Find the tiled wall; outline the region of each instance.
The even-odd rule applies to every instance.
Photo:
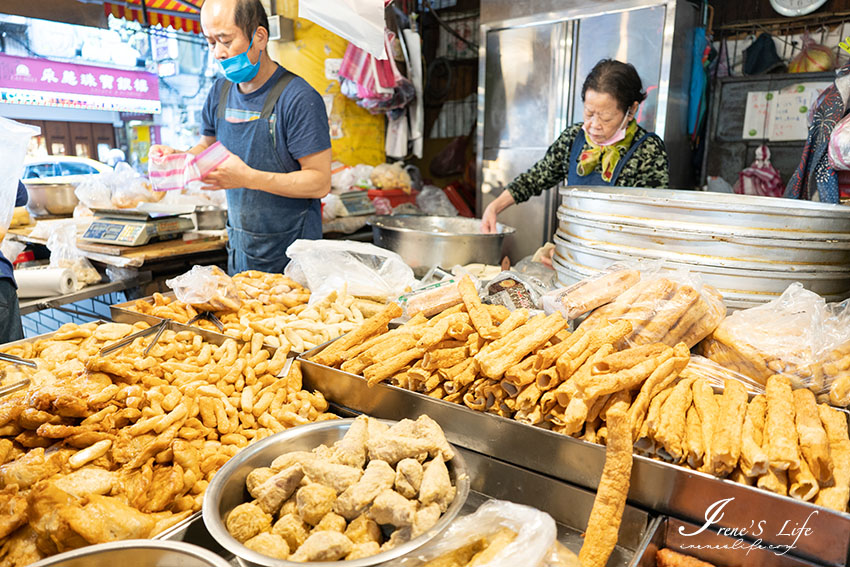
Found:
[[[46,309],[22,316],[22,321],[25,337],[30,338],[34,336],[55,331],[62,325],[66,323],[76,323],[80,324],[92,321],[91,317],[80,316],[53,309]],[[111,320],[109,305],[117,303],[121,303],[126,301],[124,292],[115,292],[63,306],[69,309],[75,309],[98,314],[103,320]]]

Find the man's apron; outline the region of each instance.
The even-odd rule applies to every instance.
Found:
[[[651,134],[646,132],[642,137],[632,144],[628,151],[622,156],[614,170],[612,178],[609,182],[604,181],[602,177],[601,170],[595,170],[589,174],[584,176],[579,175],[577,171],[578,162],[586,141],[584,129],[578,133],[571,146],[569,158],[567,184],[569,186],[576,185],[599,186],[613,186],[616,182],[624,166],[638,148]]]
[[[228,208],[228,271],[231,275],[246,270],[257,270],[281,274],[289,260],[284,252],[297,239],[322,239],[322,230],[320,201],[316,199],[300,199],[283,197],[263,191],[241,188],[226,190]],[[233,83],[225,81],[222,87],[215,123],[216,138],[231,152],[241,158],[248,166],[261,171],[287,173],[276,149],[275,125],[273,115],[276,104],[283,91],[295,75],[285,70],[284,76],[268,91],[259,119],[238,123],[227,122],[225,115],[228,94]]]

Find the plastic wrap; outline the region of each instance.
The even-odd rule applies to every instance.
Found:
[[[614,266],[566,288],[560,288],[546,293],[542,298],[542,305],[547,315],[558,311],[567,319],[573,320],[597,308],[610,303],[640,281],[641,275],[639,271],[621,266]]]
[[[100,283],[101,275],[79,250],[76,245],[77,235],[77,229],[75,221],[63,221],[54,227],[47,241],[47,246],[50,251],[50,258],[49,265],[53,268],[66,268],[72,270],[76,278],[76,286],[78,290],[89,284]]]
[[[590,330],[616,320],[629,320],[634,330],[615,347],[622,348],[662,342],[672,347],[683,341],[690,349],[709,334],[725,319],[726,307],[719,292],[709,285],[703,285],[698,275],[683,271],[667,272],[653,276],[644,273],[640,282],[634,285],[612,302],[595,310],[582,322],[581,327]]]
[[[476,567],[539,567],[550,565],[552,550],[556,543],[557,527],[551,516],[534,508],[505,501],[491,500],[481,505],[475,513],[456,520],[432,543],[402,559],[398,564],[402,567],[430,567],[440,565],[466,565],[467,563],[452,563],[447,560],[463,548],[480,542],[480,546],[487,550],[491,538],[506,528],[517,535],[499,551],[489,550],[494,555],[487,560],[475,562]]]
[[[195,265],[187,272],[172,279],[166,280],[166,285],[174,291],[177,299],[182,302],[188,304],[201,311],[238,311],[242,304],[239,298],[238,289],[232,280],[226,273],[216,266],[199,266]]]
[[[416,199],[416,204],[426,215],[447,216],[457,216],[458,212],[445,193],[441,188],[431,185],[425,185]]]
[[[779,298],[761,306],[733,313],[700,344],[700,353],[723,366],[753,378],[763,385],[770,376],[778,374],[787,377],[795,388],[808,388],[817,394],[829,394],[829,402],[843,406],[850,404],[847,370],[850,365],[850,327],[846,323],[846,309],[839,306],[828,306],[823,298],[795,283],[788,287]]]
[[[725,386],[725,380],[735,380],[743,384],[751,396],[765,393],[765,388],[760,382],[750,377],[723,366],[705,357],[698,355],[691,355],[688,365],[684,368],[680,374],[680,378],[701,378],[706,379],[716,391],[722,391]]]
[[[452,278],[436,282],[400,296],[397,301],[402,307],[406,316],[413,317],[420,312],[428,318],[444,310],[459,304],[463,301],[457,286],[459,279]]]
[[[81,205],[89,209],[100,208],[112,208],[112,190],[107,182],[109,174],[88,175],[74,190],[75,195],[79,200]],[[92,216],[82,214],[78,215],[75,209],[75,217],[82,216]]]
[[[311,290],[310,304],[321,300],[334,290],[346,289],[350,295],[385,300],[398,297],[417,284],[412,269],[395,253],[367,243],[341,240],[312,240],[298,239],[285,252],[291,260],[284,271],[285,275]]]

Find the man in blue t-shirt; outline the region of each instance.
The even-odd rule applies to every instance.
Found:
[[[15,282],[12,263],[0,253],[0,344],[22,339],[23,333]],[[19,181],[18,183],[15,203],[16,207],[27,205],[28,196],[25,186]]]
[[[205,0],[201,10],[201,23],[204,35],[225,77],[216,81],[207,97],[202,116],[202,139],[189,153],[197,154],[219,140],[233,155],[203,179],[209,189],[227,189],[228,215],[228,270],[231,274],[250,269],[281,273],[288,262],[285,251],[294,240],[301,238],[318,239],[322,238],[320,199],[330,192],[331,148],[326,110],[321,96],[303,80],[272,61],[267,52],[269,23],[260,0]],[[176,150],[163,146],[154,146],[150,151],[168,154]]]

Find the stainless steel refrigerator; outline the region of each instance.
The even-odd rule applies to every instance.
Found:
[[[634,64],[649,95],[636,116],[640,125],[664,138],[670,161],[671,187],[684,187],[692,185],[691,156],[687,130],[687,112],[693,30],[698,20],[698,8],[685,0],[582,1],[578,0],[537,0],[529,3],[512,0],[481,0],[477,142],[478,178],[478,215],[502,191],[505,185],[544,156],[548,147],[568,125],[582,120],[581,86],[587,74],[600,59],[611,58]],[[506,242],[506,252],[515,262],[551,239],[556,227],[557,187],[526,202],[509,208],[499,215],[499,221],[518,229]]]

